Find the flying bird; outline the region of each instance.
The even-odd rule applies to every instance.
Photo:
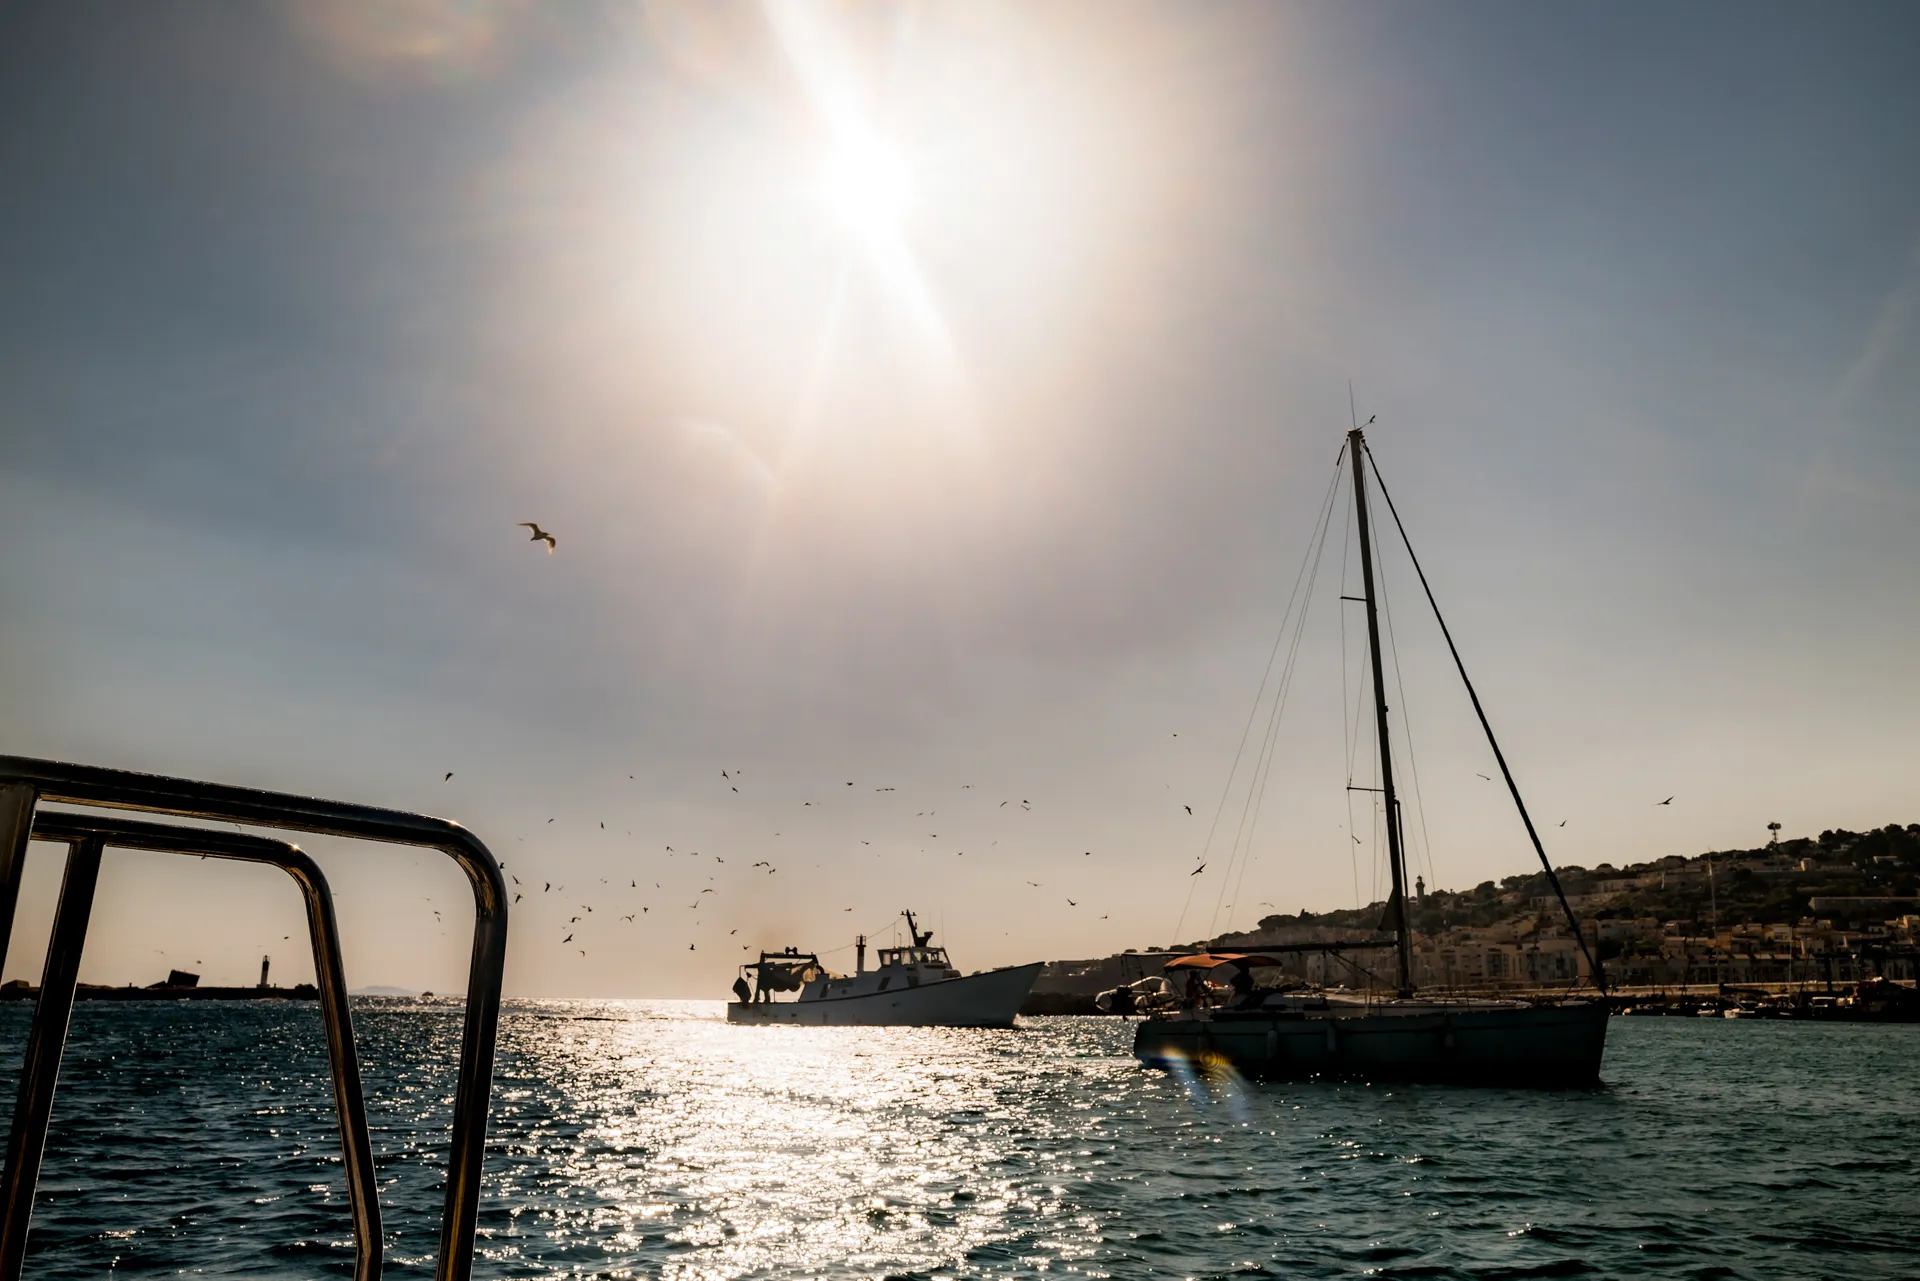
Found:
[[[1077,907],[1077,902],[1069,898],[1067,901],[1070,907]]]
[[[631,922],[636,919],[634,914],[628,914],[619,918]]]
[[[545,883],[543,889],[543,893],[550,892],[552,888],[552,884],[550,881]]]
[[[1191,816],[1192,814],[1192,810],[1190,805],[1184,805],[1183,807],[1187,813]]]
[[[1192,876],[1196,876],[1204,872],[1207,865],[1203,862],[1188,875]]]
[[[529,528],[531,532],[529,541],[543,541],[547,543],[549,555],[552,555],[557,545],[557,541],[554,536],[543,530],[534,522],[518,522],[517,526]]]
[[[514,896],[513,902],[516,903],[522,899],[522,895],[517,893]]]
[[[1486,781],[1492,781],[1491,778],[1483,773],[1476,772],[1476,776]]]
[[[1671,796],[1662,801],[1655,804],[1663,806],[1672,804],[1670,803],[1675,797]]]
[[[563,940],[563,944],[572,942],[574,937],[571,933]]]
[[[443,781],[449,781],[453,776],[453,772],[450,771],[445,774]]]
[[[1566,826],[1567,820],[1563,820],[1556,826],[1561,827]]]

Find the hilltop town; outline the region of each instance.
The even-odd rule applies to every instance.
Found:
[[[1664,988],[1704,983],[1787,984],[1854,980],[1878,974],[1911,981],[1920,962],[1920,823],[1861,832],[1830,829],[1817,838],[1780,839],[1759,848],[1667,857],[1645,863],[1558,868],[1561,884],[1612,987]],[[1543,871],[1459,890],[1430,889],[1418,881],[1409,910],[1416,982],[1422,987],[1481,992],[1547,987],[1577,987],[1591,982],[1584,955]],[[1358,909],[1267,916],[1254,929],[1164,948],[1136,949],[1098,960],[1052,962],[1036,987],[1036,994],[1084,995],[1158,972],[1169,952],[1298,948],[1276,954],[1287,978],[1360,988],[1391,985],[1391,954],[1369,949],[1334,950],[1336,945],[1380,938],[1385,902]]]

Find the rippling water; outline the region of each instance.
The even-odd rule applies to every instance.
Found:
[[[1062,1273],[1114,1277],[1920,1277],[1920,1028],[1658,1019],[1613,1022],[1601,1091],[1549,1093],[1339,1084],[1210,1084],[1139,1069],[1127,1054],[1131,1026],[1118,1020],[1042,1019],[1014,1031],[730,1028],[717,1003],[514,1002],[503,1021],[477,1276],[958,1278]],[[76,1013],[30,1242],[29,1277],[174,1274],[304,1277],[349,1271],[352,1246],[317,1011],[311,1004],[82,1005]],[[456,1006],[367,1001],[355,1013],[370,1097],[392,1276],[430,1276],[460,1019]],[[29,1011],[0,1009],[0,1051],[14,1089]]]

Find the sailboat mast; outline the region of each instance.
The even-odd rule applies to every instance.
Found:
[[[1392,893],[1390,911],[1394,917],[1399,994],[1405,998],[1413,993],[1411,943],[1407,917],[1404,860],[1398,804],[1393,779],[1386,698],[1363,463],[1365,445],[1363,431],[1356,427],[1349,432],[1348,451],[1352,462],[1356,521],[1358,526],[1363,578],[1363,589],[1373,682],[1381,782],[1386,816]]]

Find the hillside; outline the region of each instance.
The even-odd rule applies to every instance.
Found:
[[[1911,979],[1920,953],[1920,823],[1861,832],[1836,830],[1750,849],[1716,851],[1631,864],[1559,868],[1561,883],[1593,948],[1615,984],[1664,985],[1707,981],[1788,982],[1879,973]],[[1423,986],[1475,988],[1576,984],[1585,981],[1585,961],[1543,871],[1459,890],[1424,889],[1410,906],[1417,981]],[[1035,991],[1079,993],[1156,972],[1164,952],[1302,945],[1372,937],[1386,912],[1384,902],[1357,909],[1265,917],[1253,929],[1163,949],[1131,950],[1109,958],[1051,963]],[[1384,958],[1362,953],[1342,959],[1314,951],[1286,957],[1289,975],[1315,982],[1381,986]]]

